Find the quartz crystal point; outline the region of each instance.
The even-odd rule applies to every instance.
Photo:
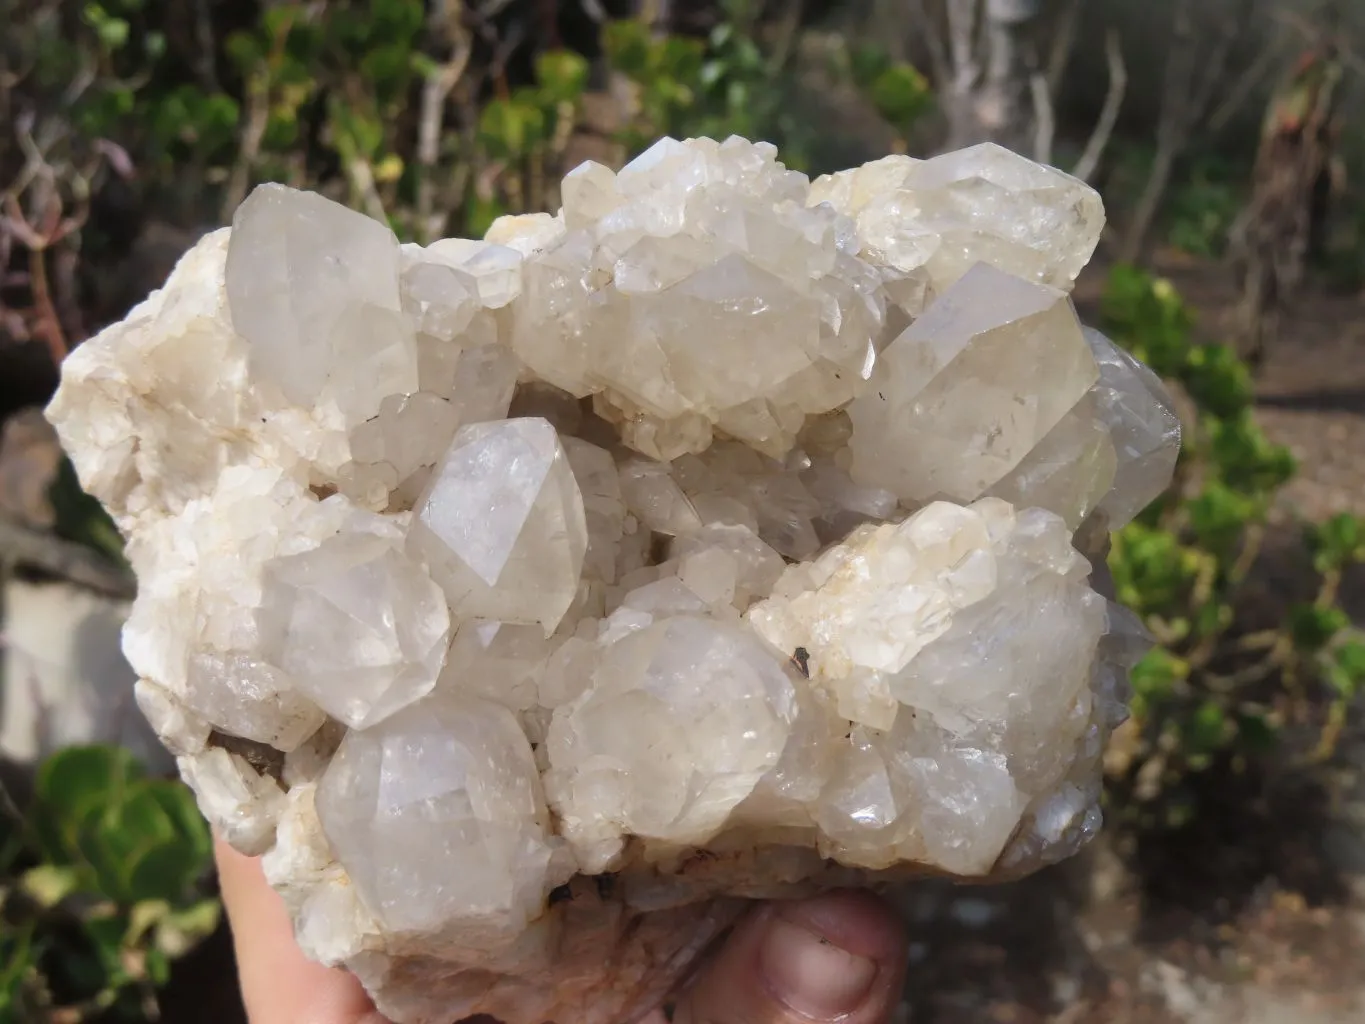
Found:
[[[417,390],[417,352],[411,323],[402,315],[399,285],[399,245],[390,228],[318,196],[268,184],[254,191],[234,216],[234,239],[226,267],[226,283],[233,326],[251,348],[251,361],[262,379],[273,381],[291,403],[306,407],[331,399],[351,421],[363,420],[378,410],[377,398]]]
[[[216,829],[240,851],[260,855],[310,957],[353,971],[396,1024],[438,1024],[486,1013],[511,1024],[627,1022],[658,1003],[750,898],[775,898],[930,874],[979,881],[1016,877],[1072,854],[1097,830],[1103,742],[1123,717],[1127,674],[1148,646],[1140,621],[1105,598],[1108,535],[1166,487],[1179,450],[1179,422],[1161,381],[1119,347],[1079,323],[1068,293],[1102,229],[1100,200],[1085,184],[990,145],[922,161],[898,155],[812,182],[781,165],[772,146],[733,139],[662,140],[618,172],[589,162],[565,177],[560,212],[500,218],[483,238],[400,245],[388,227],[312,194],[265,185],[182,259],[163,289],[69,356],[50,413],[81,479],[123,530],[140,589],[123,637],[138,700]]]
[[[582,496],[563,448],[552,425],[544,419],[523,419],[470,425],[459,431],[416,506],[409,534],[410,551],[426,561],[456,617],[520,623],[541,623],[548,635],[554,631],[573,600],[586,553],[587,531]]]
[[[359,532],[337,534],[312,551],[274,559],[264,568],[262,601],[258,617],[262,654],[292,678],[294,688],[338,720],[355,729],[368,727],[430,692],[444,663],[450,630],[450,613],[442,593],[422,566],[410,559],[393,539]]]
[[[1098,194],[1085,183],[1054,168],[1042,166],[990,142],[922,161],[906,156],[892,156],[815,181],[808,202],[825,203],[855,219],[858,235],[877,261],[903,272],[923,274],[934,289],[941,292],[980,261],[1020,277],[1068,289],[1093,253],[1104,224],[1104,210]]]
[[[827,411],[846,402],[869,371],[885,316],[878,272],[858,256],[850,225],[830,207],[806,208],[807,179],[777,163],[775,148],[734,138],[724,142],[662,140],[617,173],[589,163],[567,176],[560,219],[525,264],[525,299],[517,306],[512,345],[534,374],[575,395],[597,394],[599,412],[617,425],[627,443],[651,457],[666,459],[707,449],[716,428],[776,457],[787,453],[807,413]]]
[[[848,405],[853,428],[850,444],[853,480],[887,489],[904,500],[921,502],[938,496],[972,502],[1006,477],[1046,436],[1098,380],[1098,368],[1067,294],[1047,286],[1028,282],[979,262],[936,300],[923,315],[884,350],[868,390]]]
[[[1087,327],[1085,334],[1099,366],[1099,379],[1094,390],[1097,412],[1113,442],[1116,459],[1116,481],[1098,506],[1107,514],[1112,529],[1126,524],[1164,491],[1174,472],[1180,448],[1181,425],[1171,395],[1157,375],[1098,331]]]
[[[551,883],[552,844],[538,774],[526,737],[510,710],[487,700],[450,693],[432,696],[397,713],[374,728],[349,731],[318,783],[316,805],[319,821],[362,900],[391,936],[433,936],[457,946],[494,948],[510,943],[539,914]]]

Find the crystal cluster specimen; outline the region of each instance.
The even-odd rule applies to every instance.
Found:
[[[929,874],[974,880],[1012,878],[1070,854],[1097,830],[1100,749],[1122,715],[1126,672],[1146,647],[1140,624],[1102,594],[1106,538],[1167,486],[1179,447],[1179,423],[1160,381],[1106,338],[1081,324],[1067,294],[1102,230],[1101,202],[1086,185],[989,144],[923,161],[897,156],[812,182],[778,162],[774,147],[735,139],[663,140],[618,172],[586,163],[564,179],[560,212],[500,219],[484,239],[402,245],[387,227],[317,196],[265,185],[184,257],[164,288],[70,356],[49,413],[85,485],[116,517],[141,586],[124,638],[140,701],[218,831],[264,863],[310,956],[351,969],[399,1024],[436,1024],[483,1012],[511,1023],[624,1021],[658,1001],[745,900]]]

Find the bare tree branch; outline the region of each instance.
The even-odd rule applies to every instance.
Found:
[[[446,104],[450,94],[467,70],[472,52],[472,41],[467,32],[456,22],[452,22],[455,38],[453,54],[424,82],[421,96],[417,151],[421,174],[417,187],[416,208],[417,226],[424,242],[439,232],[444,217],[433,218],[435,188],[433,178],[439,157]]]
[[[1211,114],[1208,120],[1210,130],[1215,133],[1222,131],[1239,112],[1250,97],[1274,71],[1282,58],[1284,38],[1277,35],[1272,37],[1255,61],[1246,68],[1227,91],[1224,99]]]
[[[1032,100],[1034,117],[1033,159],[1039,163],[1052,164],[1052,152],[1055,136],[1055,115],[1053,102],[1046,75],[1041,72],[1034,72],[1029,79],[1029,87]]]
[[[1067,0],[1067,5],[1057,19],[1053,29],[1046,68],[1046,83],[1050,96],[1054,97],[1058,94],[1072,56],[1079,26],[1084,0]]]
[[[1217,92],[1223,85],[1228,62],[1236,44],[1244,37],[1252,20],[1250,14],[1254,3],[1249,1],[1238,4],[1229,20],[1235,27],[1214,34],[1215,41],[1212,47],[1197,64],[1203,73],[1196,77],[1196,88],[1188,108],[1189,122],[1187,129],[1205,116],[1214,99]]]
[[[218,90],[219,84],[215,70],[214,59],[216,47],[212,16],[209,6],[209,0],[194,0],[194,28],[198,52],[195,56],[193,63],[201,84],[206,89],[211,92]]]
[[[245,198],[269,122],[269,92],[265,74],[258,71],[252,75],[247,86],[246,120],[241,133],[241,142],[225,188],[220,217],[224,223],[230,221],[237,207]]]
[[[1125,98],[1127,86],[1127,73],[1119,34],[1111,28],[1106,35],[1106,53],[1109,75],[1109,85],[1099,118],[1072,173],[1083,181],[1088,181],[1094,176],[1112,135]]]
[[[949,49],[953,74],[952,88],[955,96],[967,96],[980,79],[981,70],[977,55],[976,40],[977,0],[947,0],[947,10],[949,38]]]
[[[784,4],[783,15],[779,21],[770,50],[769,67],[776,71],[785,70],[791,58],[804,14],[805,0],[789,0]]]
[[[45,531],[33,529],[0,516],[0,559],[8,564],[26,566],[115,597],[130,598],[135,594],[135,581],[126,570],[113,564],[83,545],[65,540]]]
[[[595,23],[600,24],[604,23],[607,19],[607,13],[599,0],[580,0],[580,5],[589,18]]]
[[[924,41],[930,57],[935,83],[940,88],[945,88],[952,81],[954,74],[949,54],[936,24],[926,8],[923,0],[909,0],[909,7],[912,18],[920,27],[920,34]]]
[[[1231,55],[1250,29],[1255,0],[1236,0],[1220,7],[1223,15],[1218,24],[1203,34],[1196,32],[1192,0],[1176,0],[1172,24],[1172,38],[1168,53],[1161,108],[1156,135],[1156,150],[1149,175],[1136,205],[1119,255],[1125,262],[1137,259],[1153,226],[1177,162],[1189,144],[1194,129],[1205,116],[1223,82]]]

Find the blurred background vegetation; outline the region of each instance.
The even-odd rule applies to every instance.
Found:
[[[500,214],[557,208],[557,180],[585,158],[618,165],[659,136],[741,135],[775,141],[789,164],[814,175],[893,152],[925,154],[991,139],[1077,174],[1102,190],[1112,223],[1076,295],[1079,309],[1168,380],[1186,426],[1186,446],[1170,492],[1115,538],[1110,565],[1119,598],[1142,614],[1159,645],[1136,669],[1133,714],[1107,756],[1109,824],[1102,851],[1040,882],[1055,916],[1137,905],[1128,948],[1163,897],[1192,912],[1183,935],[1219,952],[1201,971],[1220,986],[1263,982],[1257,957],[1282,958],[1308,938],[1277,939],[1286,914],[1338,953],[1360,950],[1332,930],[1354,899],[1323,877],[1365,871],[1365,744],[1360,728],[1365,491],[1365,131],[1359,112],[1365,74],[1365,9],[1354,3],[1218,0],[479,0],[0,0],[0,582],[4,582],[4,725],[30,687],[19,604],[59,586],[121,610],[131,592],[116,530],[83,494],[33,409],[48,399],[63,355],[159,285],[177,257],[263,180],[315,189],[385,220],[406,240],[480,234]],[[0,744],[0,1021],[236,1020],[204,826],[166,762],[139,765],[125,730],[51,728],[69,693],[31,715],[39,741]],[[996,964],[989,985],[959,963],[978,933],[930,946],[917,962],[918,1020],[1168,1020],[1134,1009],[1147,997],[1174,1013],[1170,974],[1148,968],[1180,958],[1156,940],[1135,963],[1087,953],[1069,987],[1038,994]],[[1358,997],[1359,978],[1298,978],[1300,989]],[[1005,959],[1034,968],[1038,951],[1011,944],[1009,921],[992,927]],[[1261,930],[1254,956],[1226,931]],[[947,1000],[962,969],[973,994]]]

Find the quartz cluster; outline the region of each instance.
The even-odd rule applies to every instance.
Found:
[[[399,1024],[438,1024],[484,1012],[511,1023],[624,1021],[656,1001],[747,898],[930,874],[977,880],[1016,876],[1073,853],[1097,828],[1100,748],[1122,715],[1126,672],[1146,648],[1142,626],[1099,585],[1108,534],[1163,491],[1175,467],[1180,427],[1161,381],[1104,336],[1081,325],[1068,293],[1101,234],[1102,204],[1086,184],[988,144],[922,161],[899,155],[814,181],[781,165],[772,146],[734,139],[662,140],[618,172],[589,162],[564,178],[560,212],[502,218],[483,239],[401,245],[388,227],[316,195],[266,184],[184,257],[163,289],[70,356],[49,413],[86,487],[115,515],[141,586],[124,637],[141,707],[175,755],[206,816],[237,849],[263,858],[310,956],[351,969]]]

